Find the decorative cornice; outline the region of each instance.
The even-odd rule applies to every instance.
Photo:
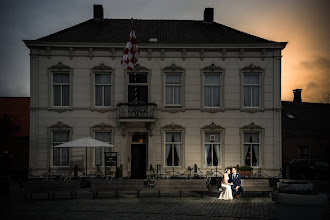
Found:
[[[217,71],[221,71],[224,69],[219,66],[216,66],[213,64],[210,65],[205,67],[201,70],[212,71],[212,72]]]
[[[48,60],[49,59],[51,58],[51,48],[50,47],[46,47],[46,52]]]
[[[164,112],[175,113],[181,112],[185,112],[185,109],[173,109],[169,108],[167,109],[163,109],[160,111]]]
[[[226,111],[222,108],[212,109],[208,109],[206,108],[201,111],[211,113],[223,112]]]
[[[251,123],[248,125],[243,126],[241,129],[248,129],[252,130],[259,129],[263,129],[261,126],[257,125],[252,122],[253,123]]]
[[[264,109],[240,109],[241,112],[254,113],[260,112],[264,112]]]
[[[203,60],[205,55],[203,54],[205,54],[205,50],[203,49],[201,49],[200,52],[200,59]]]
[[[115,58],[115,48],[111,48],[111,56],[114,61]]]
[[[266,49],[262,49],[261,53],[261,57],[264,62],[266,55]]]
[[[172,123],[161,128],[165,129],[169,129],[173,130],[178,129],[184,129],[184,127],[180,125],[178,125],[172,122]]]
[[[226,49],[222,49],[222,56],[221,56],[223,61],[226,59],[226,55],[227,53]]]
[[[111,112],[109,111],[113,112],[117,109],[109,108],[93,108],[92,107],[91,112],[98,112],[102,113]]]
[[[124,138],[126,135],[126,123],[122,123],[122,121],[120,124],[121,134]]]
[[[101,64],[92,68],[92,70],[97,70],[102,71],[109,70],[113,70],[113,68],[102,63]]]
[[[70,69],[72,68],[68,66],[63,64],[60,62],[56,65],[54,65],[49,68],[50,69],[56,69],[60,70],[65,69]]]
[[[165,54],[165,49],[161,49],[160,51],[161,55],[160,55],[162,62],[164,60]]]
[[[110,125],[102,122],[102,123],[94,125],[94,126],[91,127],[94,128],[98,128],[103,129],[108,128],[112,128],[114,127]]]
[[[182,59],[185,60],[187,56],[187,54],[185,53],[187,53],[186,49],[183,49],[182,52]]]
[[[240,60],[243,60],[245,51],[243,50],[245,49],[240,49],[240,53],[239,54]]]
[[[174,64],[170,65],[172,66],[168,66],[163,69],[164,70],[171,70],[173,72],[177,70],[183,70],[183,68],[179,66],[177,66]]]
[[[69,57],[72,61],[74,54],[73,49],[71,46],[70,48],[68,48],[69,53]]]
[[[47,110],[49,111],[53,111],[59,113],[61,113],[69,111],[73,111],[73,109],[72,108],[66,109],[57,109],[53,108],[55,109],[50,108],[50,109]]]
[[[94,49],[93,48],[89,48],[88,51],[90,59],[92,60],[94,56]]]
[[[148,49],[147,51],[148,55],[148,59],[151,60],[152,56],[152,49]]]
[[[54,128],[58,129],[67,128],[72,128],[72,127],[68,125],[63,123],[60,121],[58,123],[50,126],[49,128]]]
[[[134,70],[137,72],[142,71],[146,71],[149,69],[145,67],[138,64],[136,64],[134,68]]]
[[[257,66],[252,63],[250,65],[243,68],[241,69],[244,70],[248,70],[252,72],[256,70],[263,70],[263,68],[259,66]]]
[[[154,123],[151,123],[147,122],[146,121],[145,126],[147,130],[149,135],[152,136],[153,136],[153,133]]]
[[[218,125],[213,122],[212,123],[201,128],[204,129],[212,129],[210,130],[224,129],[222,126]]]

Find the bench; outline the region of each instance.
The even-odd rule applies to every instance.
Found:
[[[0,179],[0,195],[4,195],[4,196],[8,197],[9,201],[10,200],[12,199],[11,188],[11,177],[7,176],[1,176]]]
[[[29,193],[30,195],[30,199],[32,199],[32,194],[35,193],[47,193],[48,195],[48,199],[51,199],[50,198],[51,193],[54,200],[55,198],[55,193],[64,192],[70,192],[71,194],[71,199],[76,198],[76,195],[79,190],[80,186],[80,181],[76,180],[68,181],[55,180],[51,181],[39,181],[34,180],[30,181],[27,181],[23,183],[24,195],[25,200],[26,198],[26,194]]]
[[[155,181],[154,190],[158,191],[160,198],[160,192],[164,190],[169,191],[179,191],[180,193],[180,197],[182,197],[182,191],[198,191],[200,192],[200,196],[203,197],[203,193],[204,191],[208,191],[208,189],[206,185],[205,179],[155,179]]]
[[[137,192],[137,196],[139,199],[139,195],[140,191],[144,188],[144,180],[142,179],[114,179],[110,180],[92,180],[91,183],[91,189],[88,191],[93,192],[93,197],[95,200],[98,196],[98,192],[105,192],[114,191],[115,193],[115,197],[116,199],[119,195],[119,191],[135,191]]]
[[[244,190],[242,193],[242,196],[244,196],[244,193],[249,192],[263,192],[263,195],[265,192],[269,192],[274,191],[273,188],[270,188],[270,184],[268,179],[241,179],[241,184]]]

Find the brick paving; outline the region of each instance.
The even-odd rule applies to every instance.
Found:
[[[121,193],[119,198],[114,198],[114,193],[100,193],[98,199],[93,199],[91,194],[87,189],[83,189],[77,194],[77,199],[71,200],[69,194],[57,194],[55,200],[49,200],[46,194],[37,194],[33,195],[33,199],[25,201],[22,193],[15,193],[13,200],[4,204],[0,210],[5,219],[45,219],[49,220],[56,219],[153,219],[181,219],[197,220],[222,219],[230,220],[247,219],[276,219],[275,212],[275,205],[270,197],[251,196],[229,201],[218,200],[217,197],[219,193],[215,190],[205,193],[204,198],[200,198],[198,192],[184,193],[180,199],[178,192],[162,192],[162,197],[158,198],[158,192],[141,192],[140,198],[136,198],[136,193],[132,192],[127,192]]]

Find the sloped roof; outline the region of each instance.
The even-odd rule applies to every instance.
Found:
[[[137,39],[139,43],[149,43],[149,38],[157,38],[158,43],[167,44],[259,44],[276,43],[278,42],[271,41],[242,32],[215,22],[207,23],[203,21],[191,20],[148,20],[138,19],[134,21],[134,28],[136,33]],[[47,36],[37,39],[37,41],[56,42],[87,42],[110,43],[125,43],[128,38],[129,32],[131,28],[131,19],[105,19],[103,20],[91,19],[76,25]]]
[[[17,136],[29,136],[30,116],[30,98],[28,97],[0,97],[0,118],[4,118],[4,117],[11,122],[14,126],[18,128],[18,131]]]
[[[304,132],[308,132],[317,133],[321,136],[328,137],[329,139],[330,131],[330,104],[314,103],[304,103],[306,102],[298,103],[290,102],[286,101],[282,101],[282,128],[287,131]],[[291,118],[287,115],[291,114],[295,118]]]

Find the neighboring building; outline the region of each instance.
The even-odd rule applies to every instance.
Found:
[[[282,101],[282,143],[283,165],[286,165],[291,159],[319,159],[330,162],[330,104],[314,103],[310,103],[302,102],[301,95],[302,90],[299,89],[294,90],[294,102]]]
[[[123,165],[125,177],[143,178],[148,165],[153,165],[163,172],[167,169],[182,172],[195,164],[202,170],[223,169],[228,166],[248,164],[271,176],[278,176],[282,164],[281,137],[281,51],[287,44],[267,40],[247,34],[217,23],[213,21],[213,8],[206,8],[204,12],[204,20],[197,21],[187,20],[134,20],[134,26],[141,53],[136,70],[137,104],[133,104],[135,100],[134,72],[125,71],[121,65],[123,52],[131,27],[131,19],[104,19],[102,6],[94,5],[94,18],[37,40],[24,40],[25,44],[30,50],[31,72],[31,113],[30,166],[35,175],[50,170],[56,172],[69,172],[75,164],[82,168],[85,163],[85,149],[53,148],[54,145],[86,136],[92,137],[116,145],[113,149],[91,149],[87,151],[88,173],[104,166],[103,151],[119,152],[118,163]]]
[[[0,170],[2,175],[5,173],[12,176],[22,174],[22,172],[26,172],[29,166],[29,132],[30,110],[29,108],[30,104],[30,98],[26,97],[0,97]]]

